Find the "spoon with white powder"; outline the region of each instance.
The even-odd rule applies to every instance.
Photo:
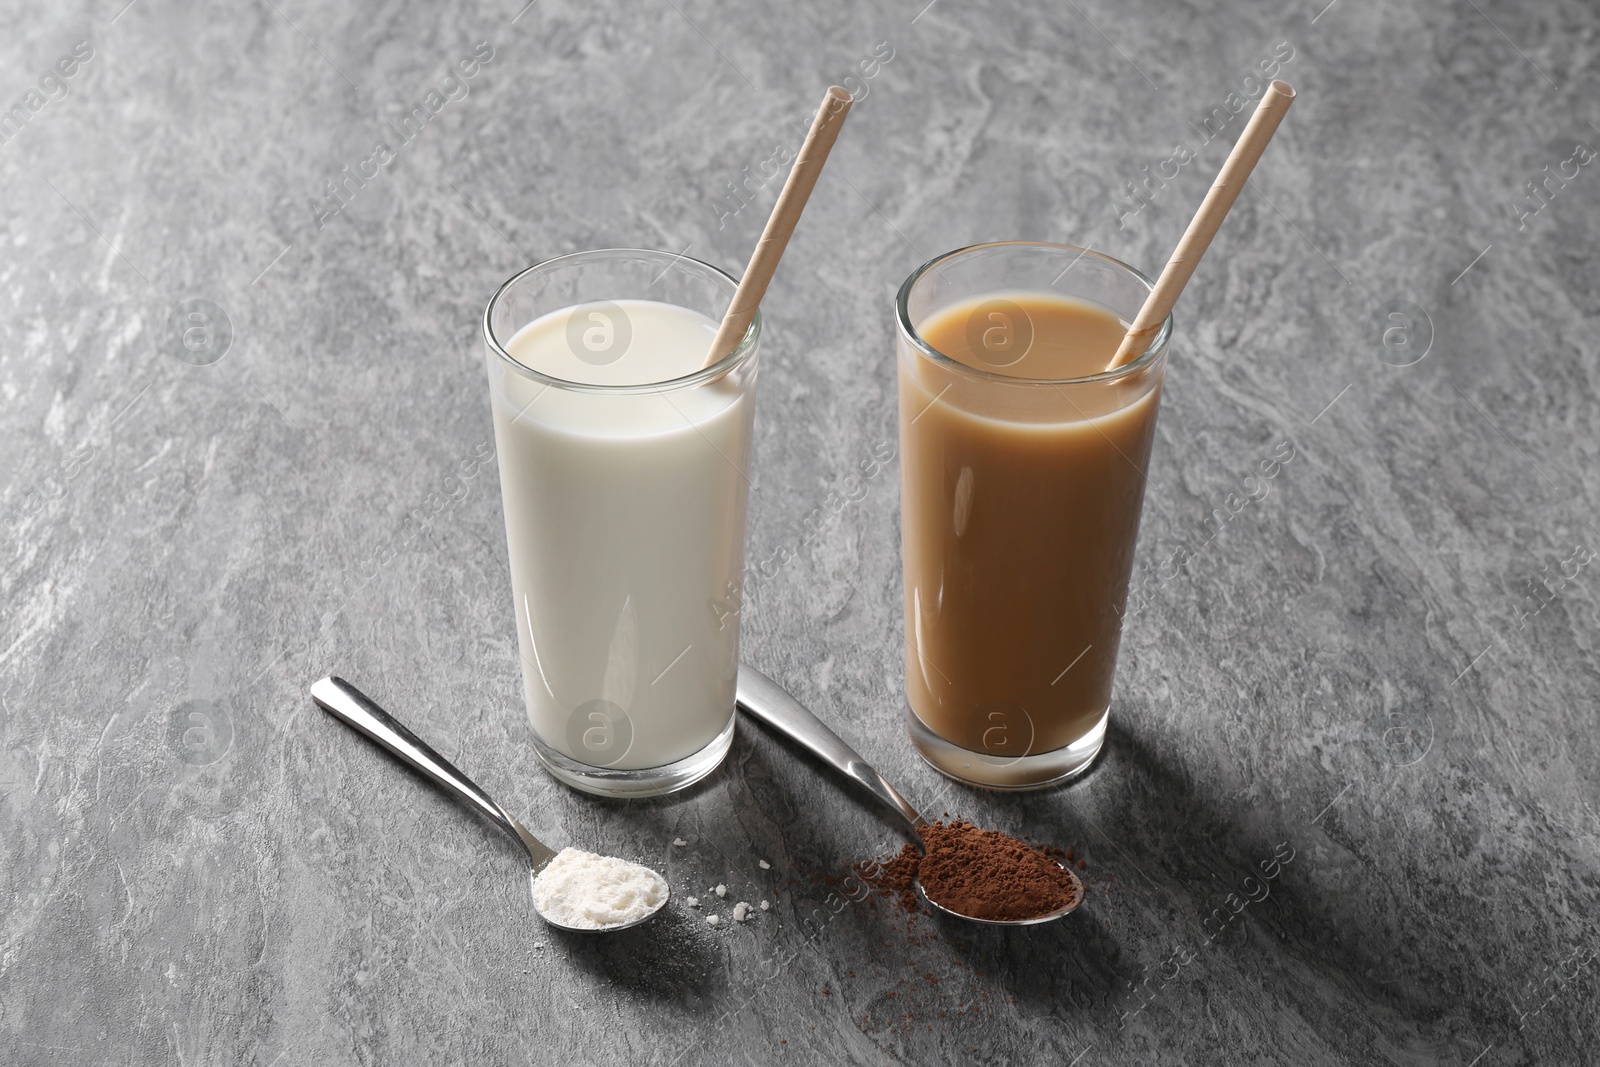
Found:
[[[604,856],[568,847],[557,852],[541,842],[469,778],[349,682],[329,676],[311,686],[311,697],[322,709],[385,749],[401,762],[417,771],[442,791],[469,806],[516,839],[528,855],[533,871],[532,887],[535,908],[549,925],[577,932],[616,931],[633,927],[649,919],[667,903],[670,889],[662,876],[652,869],[614,857]]]

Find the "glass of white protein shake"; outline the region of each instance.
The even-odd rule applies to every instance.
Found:
[[[716,768],[731,745],[760,316],[733,352],[708,368],[705,364],[719,321],[737,286],[730,276],[704,263],[667,252],[616,248],[565,255],[530,267],[507,281],[488,303],[483,324],[525,699],[537,754],[554,777],[584,792],[623,797],[663,794],[688,786]]]

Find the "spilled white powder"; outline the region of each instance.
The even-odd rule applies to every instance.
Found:
[[[651,915],[665,903],[669,893],[665,880],[654,870],[613,857],[603,856],[568,847],[557,854],[533,881],[534,905],[541,915],[556,925],[583,930],[599,930],[631,923]]]

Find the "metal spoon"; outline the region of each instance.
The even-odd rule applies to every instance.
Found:
[[[927,853],[919,831],[929,826],[928,821],[885,779],[866,760],[776,682],[748,665],[740,664],[736,698],[739,709],[806,749],[886,809],[920,853]],[[1050,914],[1021,920],[998,920],[962,914],[929,898],[918,880],[915,886],[919,899],[936,911],[968,921],[997,926],[1035,925],[1056,920],[1075,910],[1084,898],[1084,888],[1076,875],[1058,862],[1071,878],[1076,891],[1073,902]]]
[[[479,786],[358,689],[343,679],[329,676],[313,684],[310,695],[322,709],[388,751],[392,756],[425,776],[442,791],[474,809],[518,841],[528,856],[535,878],[558,853],[538,840]],[[584,933],[621,931],[643,923],[660,911],[670,897],[670,888],[654,911],[640,919],[596,930],[566,926],[540,913],[544,921],[557,928]]]

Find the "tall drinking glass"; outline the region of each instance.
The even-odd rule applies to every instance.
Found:
[[[1171,327],[1170,317],[1146,352],[1114,372],[1102,370],[1151,288],[1151,280],[1125,264],[1086,249],[1038,242],[1003,242],[960,249],[930,261],[905,280],[897,299],[906,683],[910,737],[920,754],[938,770],[956,779],[992,788],[1021,789],[1047,785],[1083,772],[1102,746]],[[1048,376],[1048,367],[1068,366],[1067,354],[1079,359],[1076,376]]]
[[[484,337],[510,564],[511,588],[528,715],[538,756],[554,777],[584,791],[610,796],[646,796],[682,789],[717,767],[732,742],[752,425],[761,319],[756,317],[737,349],[711,367],[700,369],[736,283],[714,267],[670,252],[601,249],[559,257],[528,268],[503,285],[486,307]]]

